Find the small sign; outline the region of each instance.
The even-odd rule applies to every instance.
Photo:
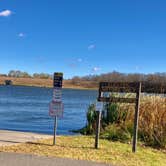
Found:
[[[51,103],[50,101],[49,110],[49,115],[53,117],[57,116],[58,117],[62,118],[63,117],[64,107],[62,102],[58,102],[52,101]]]
[[[61,88],[62,86],[63,77],[63,73],[54,73],[54,80],[53,84],[54,88]]]
[[[53,91],[53,101],[57,102],[55,101],[60,102],[62,101],[62,88],[54,88]]]
[[[103,102],[96,102],[95,107],[96,112],[97,111],[102,112],[103,108]]]

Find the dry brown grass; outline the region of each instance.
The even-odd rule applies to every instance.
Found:
[[[29,86],[44,87],[52,87],[53,85],[53,81],[52,79],[48,79],[32,78],[22,78],[8,77],[4,77],[0,76],[0,85],[4,85],[4,81],[7,80],[12,80],[14,86],[15,85]],[[63,82],[63,86],[64,88],[79,89],[95,89],[97,88],[92,86],[94,85],[89,81],[84,81],[80,83],[76,84],[73,84],[71,80],[64,80]]]
[[[142,140],[145,141],[147,145],[150,145],[162,147],[166,147],[166,98],[158,96],[142,96],[141,101],[140,107],[139,124],[139,135]],[[126,123],[133,123],[134,113],[134,105],[122,104],[120,107],[120,111],[126,111],[127,115]]]
[[[140,133],[145,141],[146,142],[155,146],[156,145],[160,145],[161,147],[165,147],[166,145],[166,98],[157,97],[153,96],[155,97],[145,97],[143,98],[140,110],[140,122],[139,120]]]
[[[22,78],[6,77],[0,77],[0,84],[4,84],[4,81],[7,80],[12,80],[14,86],[15,85],[21,85],[34,86],[49,87],[53,86],[52,85],[52,81],[51,79],[47,79],[31,78]]]

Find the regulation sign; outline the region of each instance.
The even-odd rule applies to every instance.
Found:
[[[49,115],[53,117],[57,116],[58,117],[63,117],[64,107],[62,102],[56,102],[52,101],[51,103],[50,101],[49,110]]]
[[[63,73],[56,73],[58,72],[54,73],[53,86],[53,97],[51,103],[50,101],[49,110],[49,115],[53,117],[62,117],[63,115],[63,111],[64,109],[62,101],[62,87],[63,77]]]

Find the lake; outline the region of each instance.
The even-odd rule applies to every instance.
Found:
[[[30,87],[20,86],[0,86],[0,129],[14,130],[19,131],[33,132],[51,134],[53,133],[53,127],[54,119],[49,116],[48,113],[49,107],[49,103],[52,99],[53,90],[50,88]],[[70,130],[76,130],[81,128],[85,126],[86,122],[86,115],[87,109],[89,104],[93,103],[97,97],[97,91],[93,90],[83,90],[63,89],[63,94],[62,92],[63,97],[64,107],[64,115],[62,119],[58,119],[58,127],[57,134],[62,135],[69,135],[73,134]]]

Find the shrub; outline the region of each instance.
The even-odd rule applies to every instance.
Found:
[[[106,121],[109,125],[109,123],[113,124],[114,123],[118,123],[119,116],[118,109],[119,109],[117,104],[108,104],[107,113],[107,120]]]
[[[94,133],[96,124],[96,119],[97,115],[95,109],[95,105],[93,104],[91,104],[88,109],[87,114],[87,127],[86,125],[87,129],[87,134],[91,134]]]
[[[105,129],[106,130],[101,133],[101,138],[102,138],[114,141],[128,142],[131,141],[131,135],[130,133],[124,125],[110,124],[112,125],[108,125]]]
[[[79,132],[84,135],[90,135],[94,133],[95,131],[96,125],[96,121],[97,115],[95,110],[95,106],[96,105],[93,104],[89,105],[86,117],[87,117],[87,123],[85,127],[75,132]]]

